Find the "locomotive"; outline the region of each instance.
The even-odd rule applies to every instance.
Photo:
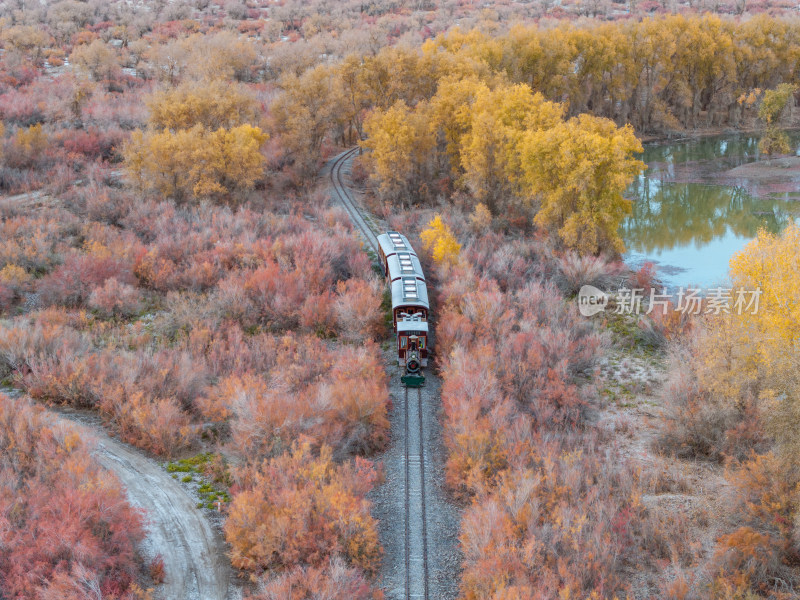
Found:
[[[382,270],[391,289],[393,330],[396,334],[398,363],[404,374],[401,379],[408,387],[419,387],[425,380],[421,370],[427,366],[429,347],[429,327],[428,320],[430,307],[426,283],[421,264],[406,236],[392,230],[377,237]]]

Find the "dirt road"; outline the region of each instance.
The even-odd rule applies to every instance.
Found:
[[[166,600],[227,600],[229,584],[230,567],[226,557],[224,545],[187,492],[162,467],[100,431],[92,428],[91,435],[97,439],[95,454],[100,464],[115,474],[126,488],[130,503],[145,511],[149,522],[146,544],[150,552],[161,555],[164,561],[166,576],[164,583],[157,589],[157,595]]]

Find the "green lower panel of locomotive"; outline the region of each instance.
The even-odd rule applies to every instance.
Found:
[[[401,377],[401,382],[407,387],[411,388],[415,388],[422,387],[425,382],[425,377],[420,374],[408,374]]]

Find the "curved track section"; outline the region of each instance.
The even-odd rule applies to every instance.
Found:
[[[397,401],[392,411],[392,429],[394,442],[382,458],[388,472],[387,481],[375,495],[382,524],[382,541],[386,554],[381,576],[388,600],[448,600],[457,596],[459,558],[457,550],[458,511],[447,504],[441,481],[443,459],[436,414],[439,404],[437,379],[433,373],[427,376],[431,389],[408,389],[399,382],[399,373],[392,375],[392,387],[396,392]],[[327,175],[332,186],[332,198],[344,207],[353,224],[366,241],[367,247],[378,253],[378,245],[375,232],[361,212],[343,177],[359,148],[353,148],[338,155],[329,162]]]
[[[347,212],[353,225],[357,228],[373,252],[378,253],[378,244],[376,235],[359,210],[349,189],[344,183],[343,174],[344,168],[349,165],[349,161],[358,153],[358,146],[338,155],[331,160],[328,173],[336,199],[340,202]]]

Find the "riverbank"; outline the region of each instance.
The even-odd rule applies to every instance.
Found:
[[[722,136],[734,136],[738,135],[751,136],[758,136],[762,135],[764,131],[764,126],[751,126],[738,128],[732,127],[713,127],[690,130],[676,131],[665,133],[640,134],[637,130],[636,135],[644,144],[669,144]],[[800,118],[795,118],[783,129],[788,132],[795,132],[800,131]]]
[[[744,179],[761,181],[794,179],[800,177],[800,157],[795,155],[782,155],[774,158],[769,158],[742,165],[729,170],[722,174],[721,177],[736,179]]]

